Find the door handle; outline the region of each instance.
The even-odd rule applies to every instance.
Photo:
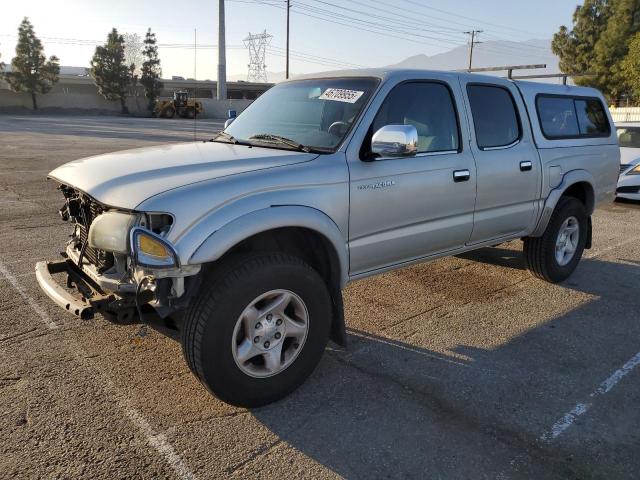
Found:
[[[470,172],[467,168],[462,170],[457,170],[453,171],[453,178],[454,182],[459,182],[468,181],[470,177]]]
[[[532,162],[530,161],[521,161],[520,164],[520,170],[523,171],[528,171],[532,170]]]

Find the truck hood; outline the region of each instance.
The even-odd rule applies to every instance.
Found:
[[[103,204],[125,209],[134,209],[146,199],[163,192],[197,182],[264,169],[294,164],[312,160],[319,155],[314,154],[268,148],[252,147],[212,142],[187,143],[163,145],[117,152],[76,160],[63,165],[50,172],[49,177],[63,184],[74,187],[86,193]]]

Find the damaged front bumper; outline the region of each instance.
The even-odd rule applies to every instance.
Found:
[[[154,293],[150,290],[145,290],[141,292],[118,295],[106,292],[70,259],[53,262],[41,261],[36,264],[35,269],[37,281],[41,289],[58,305],[73,314],[83,319],[92,319],[97,312],[112,318],[120,323],[125,323],[131,320],[134,315],[137,305],[148,303],[154,299]],[[66,274],[66,288],[76,288],[80,296],[73,295],[52,277],[56,274]]]

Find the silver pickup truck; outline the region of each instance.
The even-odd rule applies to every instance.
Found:
[[[236,405],[257,406],[277,400],[297,388],[315,369],[330,337],[341,346],[347,344],[341,291],[348,282],[408,265],[522,238],[525,264],[537,278],[560,283],[574,271],[585,248],[591,248],[591,215],[598,203],[613,200],[620,166],[617,137],[603,96],[589,88],[522,82],[473,74],[411,70],[358,70],[332,73],[277,84],[210,141],[167,145],[114,153],[70,162],[49,173],[65,197],[60,217],[71,224],[72,233],[61,261],[36,264],[39,286],[59,305],[84,319],[98,313],[121,324],[154,317],[180,332],[185,359],[192,371],[209,390],[223,400]],[[54,276],[65,275],[65,288]]]

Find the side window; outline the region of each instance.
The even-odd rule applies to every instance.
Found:
[[[452,97],[448,87],[440,83],[430,82],[411,82],[396,86],[388,95],[377,114],[372,125],[372,133],[386,125],[406,124],[415,126],[418,133],[418,153],[459,150],[459,136],[457,116]]]
[[[603,135],[608,136],[610,133],[608,120],[601,103],[595,99],[575,99],[575,106],[581,135],[598,136]]]
[[[607,116],[600,100],[595,98],[591,98],[550,95],[539,95],[536,100],[536,106],[543,134],[549,139],[609,136],[611,132]]]
[[[521,127],[515,103],[511,94],[507,89],[498,86],[482,85],[468,85],[467,90],[475,129],[477,146],[481,148],[488,148],[506,146],[515,143],[521,136]]]
[[[556,97],[540,96],[537,100],[537,110],[539,115],[542,131],[547,138],[551,138],[574,137],[579,136],[579,129],[574,107],[573,99],[569,97]]]

